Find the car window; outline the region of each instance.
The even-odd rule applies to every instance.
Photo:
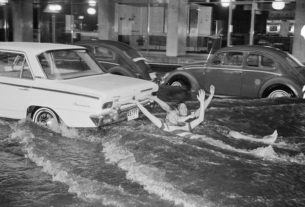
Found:
[[[254,67],[258,67],[259,65],[259,56],[255,54],[251,54],[247,57],[246,62],[247,66]]]
[[[7,52],[0,52],[0,76],[7,77],[17,78],[28,79],[33,79],[29,66],[25,57],[23,54]]]
[[[267,69],[267,70],[275,68],[275,62],[270,58],[263,55],[257,54],[250,54],[246,59],[246,65],[251,67],[255,67],[263,69]]]
[[[108,60],[115,60],[116,58],[115,53],[109,49],[108,48],[100,47],[96,47],[95,50],[95,55],[100,58],[102,58]]]
[[[243,61],[243,53],[239,52],[227,52],[225,56],[223,65],[228,65],[241,66]]]
[[[266,68],[274,68],[275,66],[275,65],[274,61],[270,58],[263,56],[261,58],[261,66],[262,66]]]
[[[224,64],[223,63],[224,58],[225,54],[226,53],[220,53],[216,55],[212,60],[211,64],[215,66],[220,65]]]

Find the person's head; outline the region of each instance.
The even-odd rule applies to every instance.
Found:
[[[170,111],[167,115],[166,118],[167,122],[172,125],[176,125],[181,126],[179,125],[183,125],[186,123],[183,121],[181,121],[181,118],[187,116],[188,112],[187,106],[183,103],[179,103],[175,109]]]
[[[187,116],[188,115],[188,111],[187,107],[185,103],[181,103],[179,104],[178,104],[177,108],[180,116]]]

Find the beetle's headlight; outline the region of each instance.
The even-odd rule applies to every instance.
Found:
[[[113,102],[111,101],[109,102],[107,102],[103,104],[102,109],[107,109],[112,107],[113,106]]]

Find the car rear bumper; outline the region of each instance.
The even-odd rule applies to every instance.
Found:
[[[124,104],[126,105],[121,105],[119,109],[117,110],[113,110],[115,109],[110,110],[106,113],[101,114],[93,115],[90,116],[91,121],[95,124],[96,127],[99,127],[112,124],[118,122],[127,120],[127,115],[128,111],[133,109],[136,108],[135,104]],[[153,101],[146,99],[148,100],[141,101],[141,105],[142,104],[146,106],[151,106],[153,105]]]

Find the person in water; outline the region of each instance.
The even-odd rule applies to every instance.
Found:
[[[184,103],[180,103],[177,108],[171,108],[168,104],[156,97],[152,95],[151,99],[158,103],[162,109],[166,111],[167,113],[165,120],[160,119],[149,112],[142,104],[135,100],[135,102],[138,107],[147,118],[154,124],[159,128],[165,131],[171,132],[177,130],[190,131],[204,121],[204,117],[206,109],[210,103],[214,95],[215,91],[215,88],[212,84],[210,87],[210,94],[206,101],[205,98],[205,90],[199,90],[197,97],[200,104],[199,110],[188,115],[188,111],[187,107]],[[190,119],[194,119],[190,121]]]

